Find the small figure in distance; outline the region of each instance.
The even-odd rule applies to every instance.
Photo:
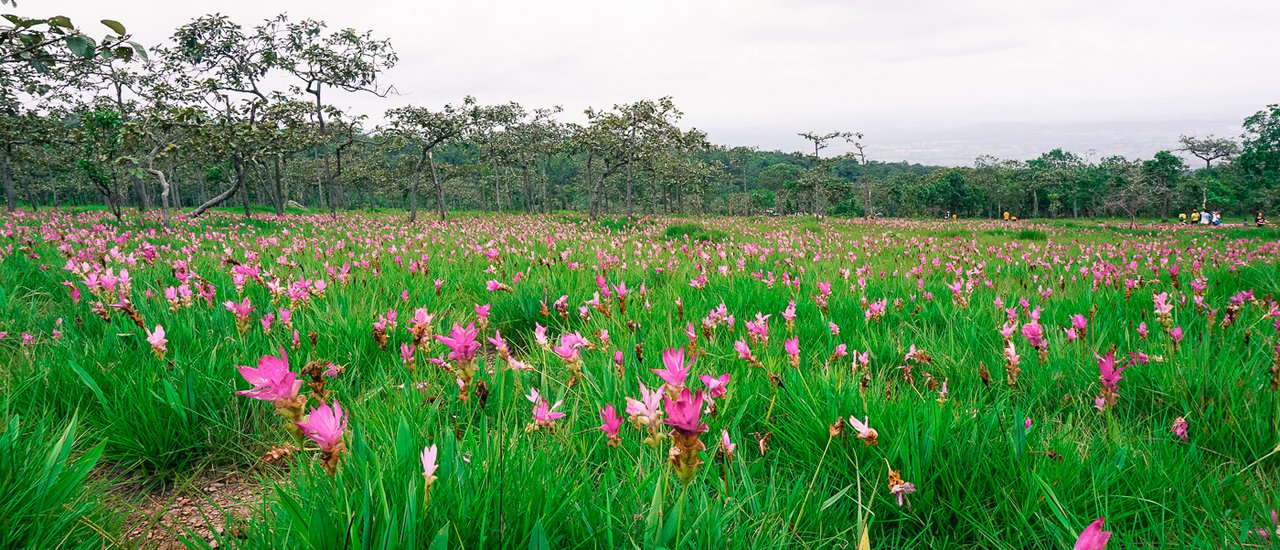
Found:
[[[1267,225],[1267,222],[1262,211],[1258,211],[1255,216],[1255,227],[1261,227]]]

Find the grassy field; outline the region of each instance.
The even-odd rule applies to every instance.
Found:
[[[414,225],[388,213],[238,217],[222,211],[164,229],[155,216],[116,223],[103,213],[43,211],[4,219],[0,295],[0,547],[133,547],[159,543],[135,534],[148,498],[203,484],[211,472],[235,474],[251,487],[232,510],[214,489],[197,492],[215,511],[168,527],[167,538],[194,548],[623,548],[1069,548],[1094,519],[1103,517],[1114,547],[1260,547],[1276,537],[1280,364],[1280,235],[1274,229],[1087,222],[868,221],[801,219],[591,220],[575,215],[471,215]]]

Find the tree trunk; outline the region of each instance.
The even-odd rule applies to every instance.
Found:
[[[444,198],[444,191],[442,183],[439,178],[432,152],[428,150],[427,156],[436,190],[436,203],[440,221],[446,220],[446,214]]]
[[[409,221],[411,224],[415,222],[418,208],[418,198],[422,171],[424,167],[427,151],[424,147],[422,151],[421,156],[415,167],[413,174],[413,180],[410,189],[410,214]]]
[[[596,185],[592,177],[593,167],[594,155],[589,153],[586,169],[586,176],[585,180],[588,186],[589,206],[589,214],[592,219],[596,219],[598,212],[598,198],[596,192]]]
[[[172,227],[172,221],[170,206],[170,185],[164,171],[153,168],[149,163],[147,171],[156,176],[162,188],[161,197],[161,203],[164,220],[164,227]]]
[[[231,187],[197,207],[191,214],[192,218],[199,217],[209,209],[222,203],[234,196],[244,185],[244,171],[238,169],[236,179]],[[247,212],[247,199],[245,199],[246,209]],[[237,167],[241,162],[237,160]]]
[[[10,165],[10,159],[12,152],[12,144],[5,144],[0,150],[0,180],[3,180],[3,186],[5,194],[7,212],[14,213],[16,209],[16,193]]]
[[[140,212],[146,212],[150,206],[150,199],[145,189],[145,185],[139,177],[134,173],[130,173],[130,181],[137,198],[136,208]]]
[[[284,195],[283,180],[283,174],[281,168],[280,156],[273,157],[273,174],[275,193],[277,215],[281,216],[285,214],[286,199]]]

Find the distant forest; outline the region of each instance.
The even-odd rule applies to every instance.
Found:
[[[1033,159],[976,158],[972,167],[942,167],[874,160],[875,138],[850,131],[798,132],[811,146],[797,153],[711,145],[703,131],[681,127],[682,113],[669,97],[586,110],[584,123],[565,122],[561,107],[528,107],[511,102],[486,104],[467,96],[449,104],[395,107],[374,122],[336,108],[334,98],[361,93],[386,98],[396,93],[384,72],[401,62],[390,43],[370,31],[335,29],[320,21],[282,16],[246,26],[220,15],[203,16],[179,27],[164,44],[148,48],[135,41],[122,23],[105,19],[86,31],[64,16],[29,17],[10,14],[0,24],[0,171],[8,209],[103,204],[119,218],[127,208],[164,210],[166,221],[178,208],[195,217],[218,205],[278,212],[297,207],[327,211],[374,208],[407,209],[412,220],[428,215],[444,218],[449,210],[582,211],[591,214],[789,214],[999,217],[1171,217],[1194,208],[1243,215],[1280,208],[1280,105],[1270,105],[1245,119],[1239,137],[1185,136],[1148,160],[1115,156],[1092,160],[1058,148]],[[834,145],[848,154],[823,154]]]

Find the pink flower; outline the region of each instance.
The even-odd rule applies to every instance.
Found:
[[[578,360],[580,353],[580,349],[587,344],[587,340],[578,333],[563,334],[560,339],[560,345],[553,348],[554,352],[567,362],[572,362]]]
[[[1082,330],[1086,328],[1087,324],[1086,318],[1081,314],[1073,314],[1070,318],[1072,325],[1072,327],[1078,330]]]
[[[421,461],[423,468],[423,474],[426,481],[426,485],[429,486],[438,478],[434,475],[438,470],[438,453],[436,444],[425,448],[421,454]]]
[[[465,329],[455,322],[448,337],[439,335],[433,336],[439,341],[445,344],[451,351],[448,355],[449,359],[464,362],[468,362],[472,360],[480,348],[480,344],[476,339],[479,333],[472,322]]]
[[[257,368],[245,366],[237,366],[238,370],[244,379],[255,387],[254,388],[237,392],[237,395],[273,402],[292,401],[301,387],[302,381],[296,379],[296,374],[290,371],[285,350],[281,346],[280,351],[280,357],[265,355],[259,359]]]
[[[491,305],[487,303],[483,305],[475,305],[475,311],[477,315],[480,319],[487,319],[490,313]]]
[[[1175,419],[1170,429],[1170,431],[1178,437],[1185,443],[1188,439],[1188,431],[1189,425],[1185,418],[1180,416]]]
[[[550,428],[554,426],[555,421],[565,416],[564,413],[555,411],[563,402],[557,401],[554,405],[550,405],[543,399],[539,395],[536,389],[531,389],[531,393],[526,397],[534,403],[532,414],[533,424],[531,429],[546,428]]]
[[[836,346],[831,357],[836,358],[842,358],[848,356],[847,348],[847,344],[842,343]]]
[[[1170,336],[1175,344],[1179,344],[1184,336],[1182,327],[1173,327],[1170,331]]]
[[[322,452],[332,453],[339,449],[343,432],[347,424],[347,419],[338,403],[335,399],[331,407],[324,403],[312,410],[306,421],[296,423],[305,435],[320,445]]]
[[[721,450],[727,457],[731,457],[736,450],[736,445],[731,440],[727,430],[722,430],[721,439]]]
[[[624,365],[624,353],[620,350],[616,350],[614,356],[614,361],[618,369],[622,369]]]
[[[685,356],[684,347],[677,349],[668,349],[663,352],[664,369],[650,369],[656,374],[670,387],[674,389],[683,388],[688,376],[689,371],[685,364]]]
[[[752,358],[752,353],[746,342],[741,340],[735,341],[734,347],[739,359],[748,360]]]
[[[650,425],[661,416],[661,392],[657,390],[650,390],[642,384],[640,384],[641,399],[637,400],[630,397],[626,398],[627,406],[625,411],[635,422],[645,425]]]
[[[167,350],[166,346],[167,342],[165,330],[162,325],[157,325],[154,331],[147,331],[147,340],[158,355],[163,355]]]
[[[1100,375],[1100,380],[1103,386],[1113,391],[1118,387],[1118,383],[1122,378],[1121,373],[1127,368],[1128,364],[1122,364],[1118,369],[1116,366],[1114,352],[1109,352],[1104,356],[1097,356]]]
[[[840,328],[837,324],[833,322],[828,322],[829,328],[833,336],[839,336],[840,332]]]
[[[621,424],[621,419],[617,414],[615,409],[611,404],[607,404],[599,413],[604,423],[598,428],[607,434],[611,440],[618,437]]]
[[[727,392],[727,385],[730,381],[730,374],[726,373],[717,377],[713,377],[709,375],[701,375],[700,379],[706,388],[709,395],[714,398],[719,398],[724,396]]]
[[[708,431],[709,427],[700,421],[704,397],[701,391],[692,394],[687,388],[682,390],[675,401],[667,397],[663,397],[664,408],[667,412],[668,418],[663,422],[687,436],[696,435]]]
[[[1145,322],[1141,322],[1137,328],[1137,332],[1144,341],[1148,336],[1149,332],[1148,328]]]
[[[1075,550],[1104,550],[1112,533],[1107,531],[1102,530],[1105,522],[1105,518],[1098,518],[1090,523],[1080,535],[1073,548]]]
[[[857,437],[863,441],[865,445],[870,446],[876,445],[878,438],[878,432],[867,425],[866,421],[859,421],[856,417],[851,415],[848,419],[849,425],[858,432]]]
[[[537,323],[535,323],[534,337],[537,344],[541,347],[545,348],[549,345],[546,333],[547,328]]]
[[[788,356],[795,357],[799,355],[800,351],[799,346],[798,337],[794,337],[785,341],[784,346],[785,351]]]

